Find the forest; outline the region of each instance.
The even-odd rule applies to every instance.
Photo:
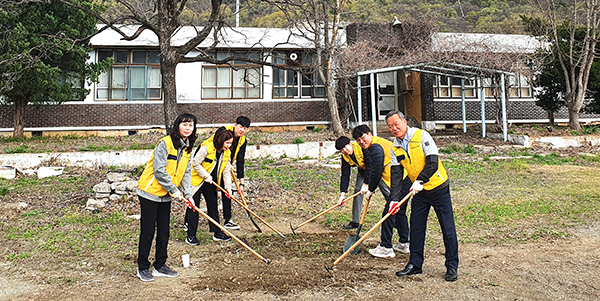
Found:
[[[392,22],[395,16],[400,20],[425,18],[436,21],[436,31],[447,32],[495,33],[502,34],[525,34],[525,27],[521,21],[520,15],[531,15],[535,11],[530,1],[508,0],[473,0],[455,1],[433,0],[348,0],[345,4],[345,8],[341,16],[342,21],[347,23],[362,22]],[[277,1],[261,0],[240,0],[240,27],[287,27],[291,25],[281,12],[273,4]],[[189,0],[186,4],[182,20],[188,24],[199,24],[210,16],[210,0]],[[228,24],[235,25],[236,0],[224,0],[223,15]],[[108,7],[105,14],[107,18],[116,16],[125,10],[114,0],[98,0]],[[152,0],[140,0],[138,4],[142,7],[154,7]]]

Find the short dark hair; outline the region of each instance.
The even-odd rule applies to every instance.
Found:
[[[385,119],[386,121],[394,115],[396,114],[402,119],[406,119],[405,115],[401,112],[396,110],[389,111],[386,115]]]
[[[352,132],[352,135],[354,139],[358,139],[359,137],[363,136],[363,134],[371,133],[371,132],[370,128],[366,125],[362,124],[354,128]]]
[[[170,134],[172,142],[174,147],[178,149],[182,146],[180,140],[182,138],[179,131],[179,125],[184,122],[193,122],[194,126],[191,134],[188,138],[188,145],[186,148],[186,153],[191,153],[195,142],[197,138],[196,131],[197,120],[195,116],[191,114],[187,113],[183,113],[176,118],[171,129],[171,133]]]
[[[221,149],[226,141],[233,138],[234,137],[234,133],[232,131],[219,129],[215,134],[213,141],[213,144],[216,149],[219,150]]]
[[[350,143],[350,138],[349,138],[345,136],[340,136],[335,142],[335,147],[337,150],[341,150],[347,145]]]
[[[242,125],[242,126],[247,128],[250,127],[251,121],[248,117],[244,116],[238,116],[236,120],[236,124]]]

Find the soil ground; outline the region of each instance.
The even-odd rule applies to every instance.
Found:
[[[280,238],[259,222],[264,234],[259,234],[238,206],[234,206],[235,220],[242,228],[234,233],[263,256],[273,261],[268,265],[234,242],[219,243],[206,241],[201,246],[193,247],[174,237],[183,235],[180,226],[184,210],[183,204],[173,204],[172,215],[176,220],[171,231],[168,264],[181,273],[177,279],[158,278],[148,283],[141,282],[135,275],[136,252],[131,251],[114,258],[105,258],[105,253],[99,252],[75,262],[67,262],[58,254],[32,260],[10,260],[0,257],[0,300],[91,300],[336,300],[363,300],[373,298],[382,300],[600,300],[600,279],[597,274],[600,263],[600,222],[568,228],[564,236],[548,236],[538,240],[504,243],[464,243],[459,245],[460,265],[458,272],[459,280],[451,283],[444,281],[444,248],[441,244],[426,245],[424,274],[403,278],[396,277],[395,272],[401,270],[408,261],[408,255],[397,252],[396,258],[376,259],[366,251],[379,243],[378,233],[370,236],[363,244],[358,255],[349,255],[331,271],[326,270],[339,256],[348,233],[319,222],[310,223],[291,234],[290,225],[297,225],[318,213],[318,204],[309,203],[323,200],[305,197],[300,200],[257,180],[248,189],[249,201],[257,212],[268,213],[263,218],[286,235],[287,239]],[[5,226],[19,217],[18,202],[23,201],[33,205],[66,208],[80,204],[90,195],[84,192],[75,192],[64,202],[53,202],[40,195],[15,195],[0,200],[0,216]],[[510,143],[478,137],[481,132],[453,136],[452,130],[437,134],[436,142],[440,148],[455,143],[466,145],[485,145],[496,150],[514,150]],[[333,134],[325,132],[312,135],[308,133],[278,133],[278,137],[256,136],[265,141],[286,141],[302,135],[305,141],[334,139]],[[548,153],[554,151],[567,155],[582,153],[598,153],[598,147],[576,148],[553,150],[537,145],[529,153]],[[73,174],[86,174],[91,185],[101,181],[106,172],[75,168]],[[116,204],[111,210],[136,212],[137,204]],[[191,254],[191,267],[182,269],[180,255]],[[19,248],[6,240],[1,240],[0,249]],[[440,243],[441,235],[433,230],[427,237]],[[207,223],[201,223],[200,230],[208,231]],[[70,145],[60,147],[70,150],[78,146]],[[147,138],[154,144],[158,136]],[[110,142],[96,138],[103,145]],[[381,207],[373,206],[375,211],[381,211]],[[31,143],[28,149],[37,149]],[[133,251],[137,242],[134,236]],[[125,270],[122,266],[134,267]]]

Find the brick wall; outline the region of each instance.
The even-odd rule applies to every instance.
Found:
[[[128,104],[69,104],[35,107],[28,107],[25,120],[25,127],[115,127],[124,126],[128,127],[162,125],[164,121],[163,104],[126,103]],[[179,112],[187,112],[195,115],[198,119],[199,124],[228,123],[234,122],[237,116],[242,115],[250,117],[253,123],[330,121],[329,109],[326,101],[290,101],[288,102],[261,102],[239,103],[199,103],[179,104]],[[13,128],[14,110],[12,106],[0,106],[0,128]]]

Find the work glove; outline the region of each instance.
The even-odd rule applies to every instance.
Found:
[[[401,206],[397,205],[399,204],[399,202],[393,201],[390,204],[390,205],[388,213],[392,213],[390,214],[395,215],[399,210]]]
[[[185,198],[185,202],[187,206],[195,212],[196,210],[193,204],[193,202],[191,198],[187,198],[186,200]]]
[[[374,193],[373,191],[367,191],[365,195],[365,199],[368,200],[370,200],[371,196],[372,197]]]
[[[339,206],[343,205],[343,203],[345,199],[345,194],[343,191],[340,195],[340,197],[337,203],[338,207]]]
[[[227,198],[231,199],[232,194],[232,190],[231,189],[227,189],[226,192],[226,194]]]
[[[363,183],[361,189],[361,193],[363,193],[363,194],[367,192],[368,191],[368,187],[369,185],[365,183]]]
[[[184,198],[180,191],[178,189],[175,193],[171,193],[172,198],[178,200],[183,201],[184,199]]]
[[[214,184],[212,176],[208,176],[205,180],[205,182],[211,185],[212,185]]]
[[[415,180],[415,181],[412,185],[410,189],[410,192],[414,193],[412,194],[417,194],[419,192],[423,190],[423,182],[420,180]]]

